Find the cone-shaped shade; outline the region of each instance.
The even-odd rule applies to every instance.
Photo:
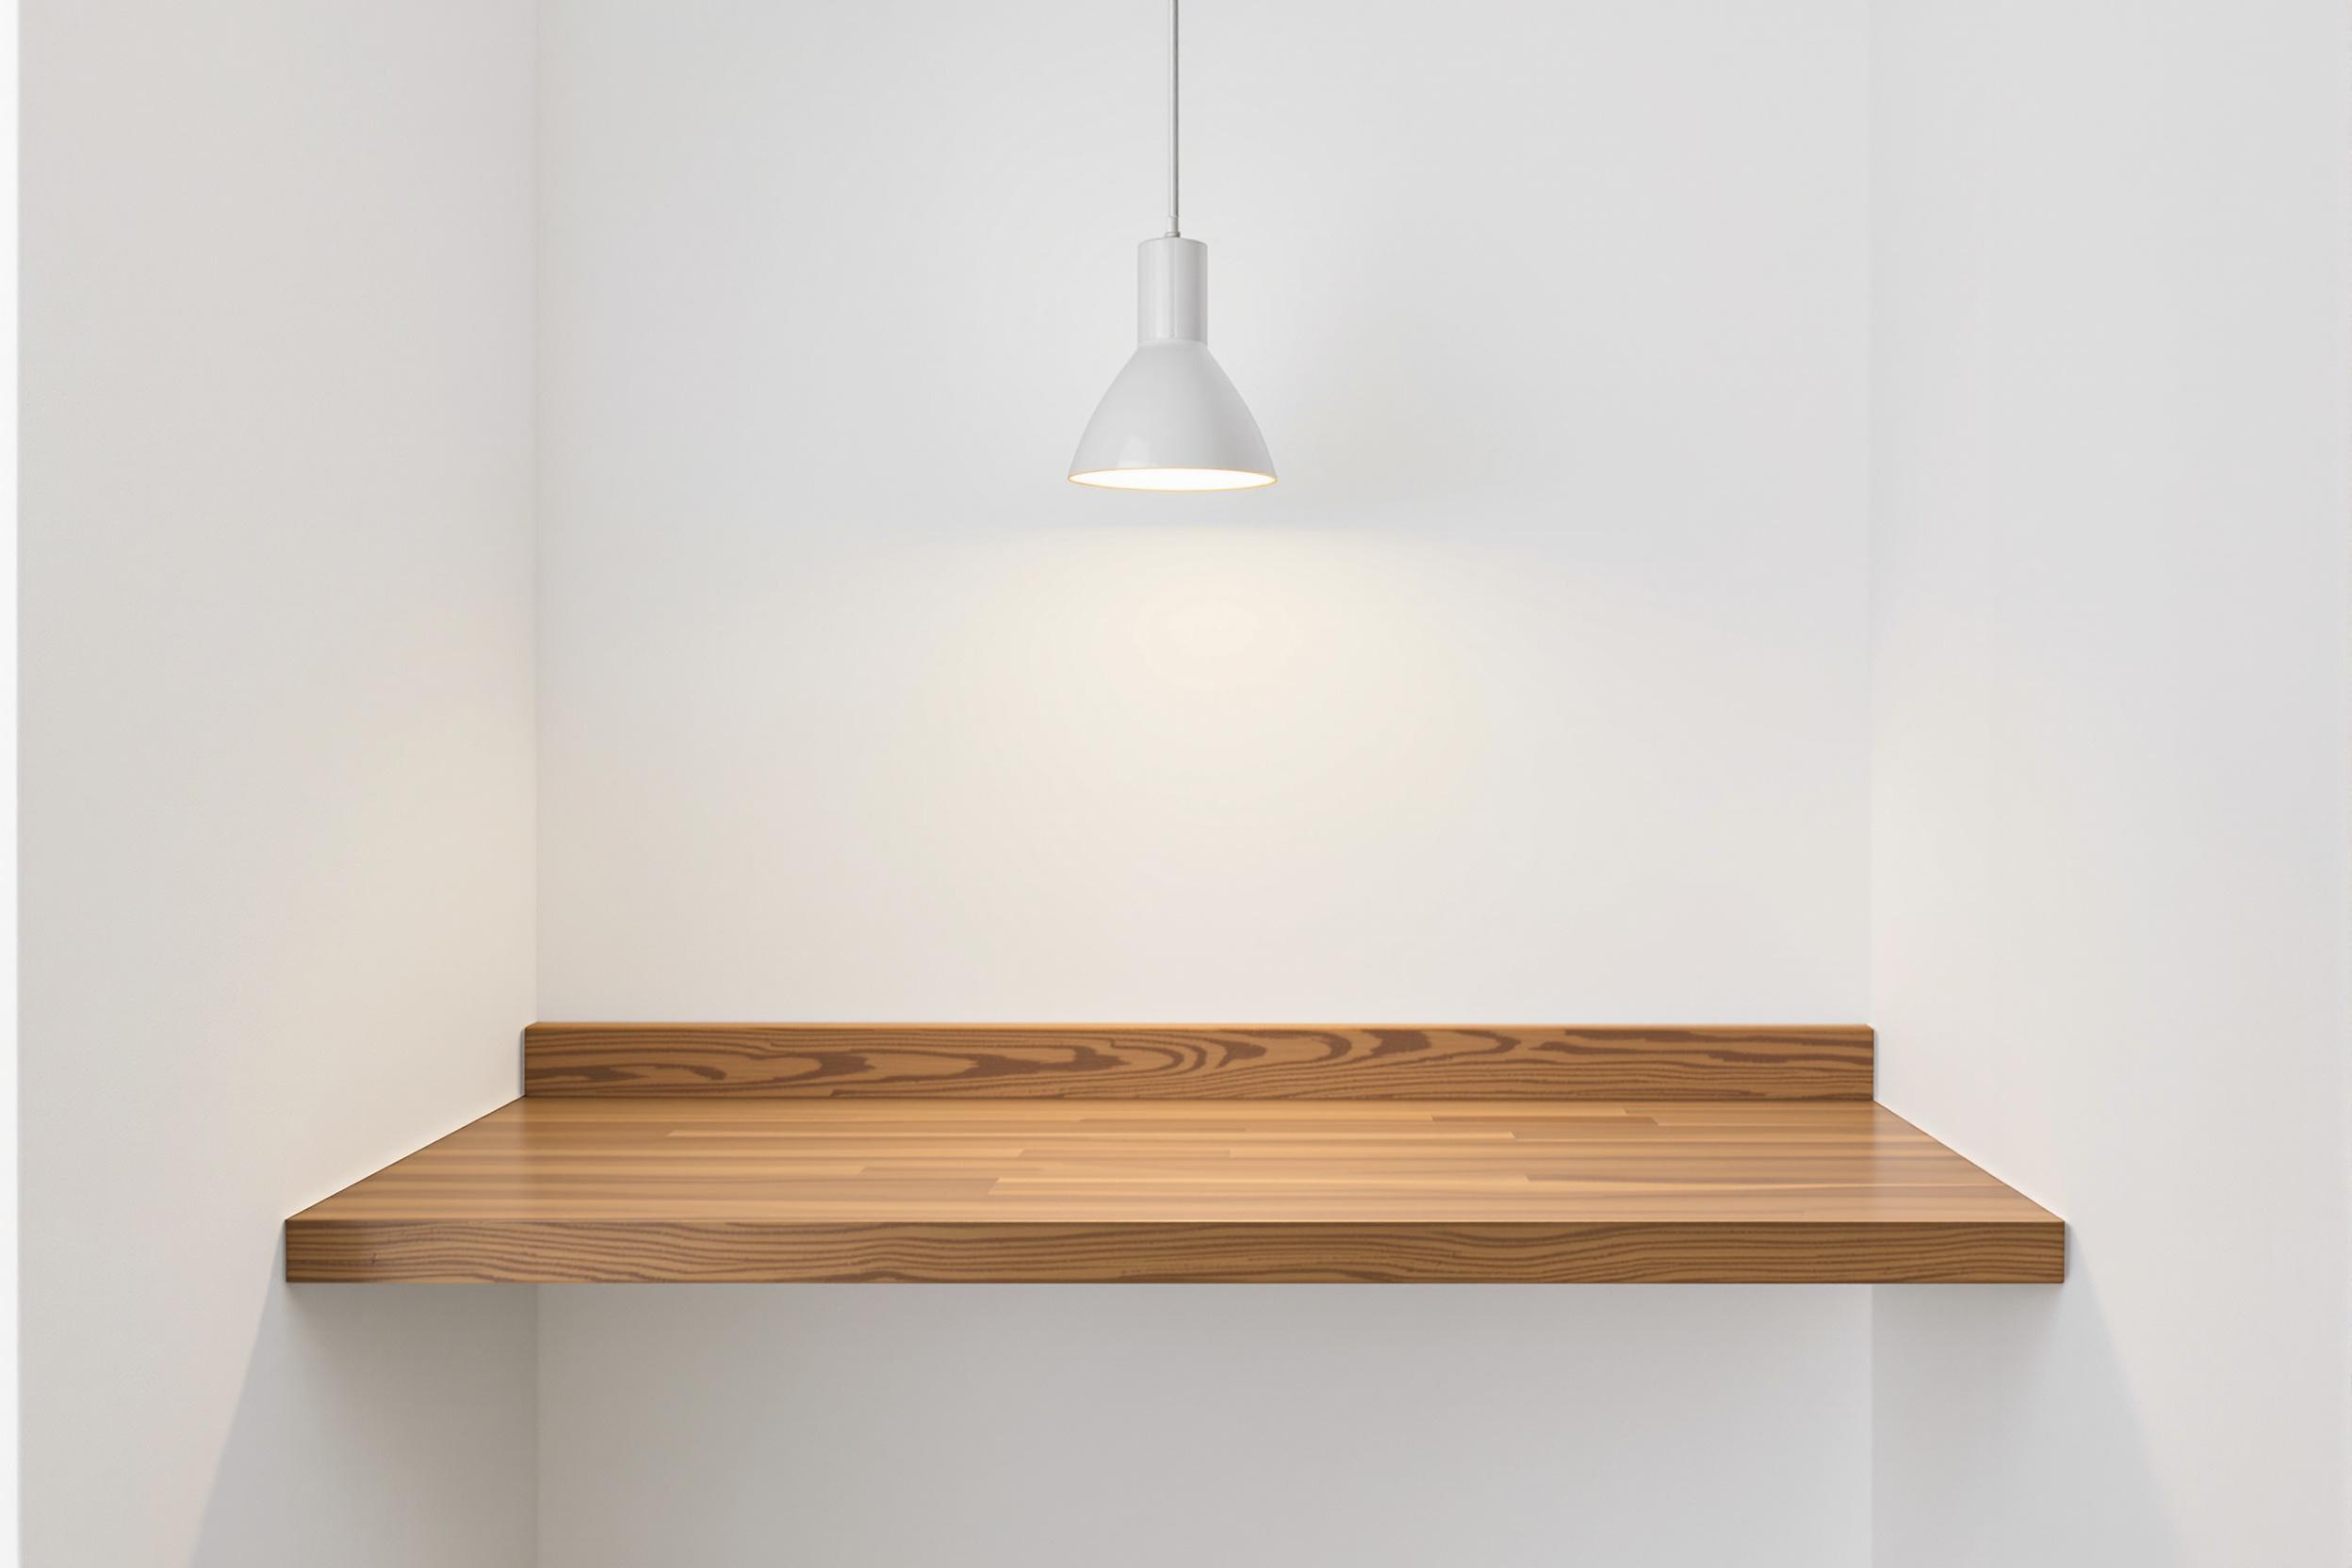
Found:
[[[1275,476],[1266,446],[1250,413],[1203,342],[1165,338],[1141,345],[1108,389],[1085,432],[1071,464],[1070,478],[1076,482],[1117,488],[1190,490],[1242,488],[1273,483]]]
[[[1139,347],[1105,394],[1080,441],[1069,476],[1075,482],[1109,488],[1192,491],[1249,488],[1274,483],[1275,474],[1265,441],[1246,405],[1206,347],[1206,247],[1195,240],[1168,237],[1144,242],[1139,251]]]

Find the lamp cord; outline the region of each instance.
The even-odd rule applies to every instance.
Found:
[[[1169,120],[1169,146],[1168,237],[1180,237],[1181,143],[1180,106],[1180,0],[1170,0]]]

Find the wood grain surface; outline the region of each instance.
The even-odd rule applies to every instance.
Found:
[[[2054,1228],[2027,1225],[1915,1225],[1898,1238],[1872,1225],[1791,1222],[1767,1233],[1746,1224],[1204,1224],[1158,1226],[1145,1238],[1135,1226],[951,1224],[812,1225],[791,1228],[715,1222],[564,1222],[505,1226],[328,1220],[304,1227],[297,1281],[441,1283],[498,1282],[774,1283],[778,1282],[1292,1283],[1984,1283],[2058,1282],[2063,1277],[2063,1239]]]
[[[531,1024],[524,1038],[527,1096],[843,1097],[1210,1100],[1870,1100],[1873,1032],[1862,1026],[1554,1026],[793,1024],[564,1023]]]
[[[287,1223],[289,1280],[442,1282],[915,1281],[2057,1282],[2065,1269],[2062,1222],[1891,1114],[1870,1102],[906,1101],[611,1097],[520,1100],[299,1215]]]

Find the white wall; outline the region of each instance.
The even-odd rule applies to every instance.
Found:
[[[1664,1568],[1724,1561],[1781,1568],[1858,1568],[1867,1559],[1867,1351],[1856,1330],[1862,1289],[1122,1286],[711,1287],[685,1292],[550,1286],[543,1297],[543,1561],[551,1568],[692,1564],[694,1568],[904,1568],[907,1564],[1366,1565],[1609,1563]]]
[[[0,1566],[17,1568],[21,1535],[18,1064],[19,1060],[17,758],[18,754],[17,522],[18,475],[18,339],[16,312],[0,310],[0,361],[10,372],[0,379]],[[18,48],[20,11],[15,0],[0,0],[0,300],[18,298],[18,180],[20,143]]]
[[[1864,603],[1864,10],[1859,1],[1188,7],[1188,231],[1212,244],[1213,341],[1265,427],[1286,482],[1260,495],[1177,498],[1088,493],[1061,481],[1070,445],[1131,341],[1134,244],[1160,228],[1161,7],[1153,0],[780,7],[751,0],[557,0],[544,8],[541,73],[541,1015],[559,1017],[1851,1020],[1868,1015]],[[548,1291],[542,1310],[542,1547],[548,1563],[832,1561],[1440,1561],[1476,1542],[1481,1562],[1859,1564],[1867,1552],[1867,1293],[1712,1288],[1682,1291]]]
[[[531,7],[458,0],[353,8],[263,0],[175,8],[109,0],[38,0],[24,14],[23,658],[25,1556],[35,1567],[514,1568],[532,1560],[532,1303],[527,1293],[286,1289],[275,1246],[284,1216],[513,1094],[516,1029],[531,1011]]]
[[[2346,1047],[2352,628],[2352,354],[2347,148],[2352,145],[2352,35],[2337,0],[2034,0],[2034,4],[1882,4],[1875,14],[1874,989],[1884,1100],[2066,1216],[2074,1246],[2064,1291],[1877,1291],[1874,1356],[1875,1558],[1885,1565],[2332,1564],[2346,1561]]]

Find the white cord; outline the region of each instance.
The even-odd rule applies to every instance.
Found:
[[[1180,112],[1180,0],[1170,0],[1169,152],[1168,237],[1180,237],[1181,143]]]

